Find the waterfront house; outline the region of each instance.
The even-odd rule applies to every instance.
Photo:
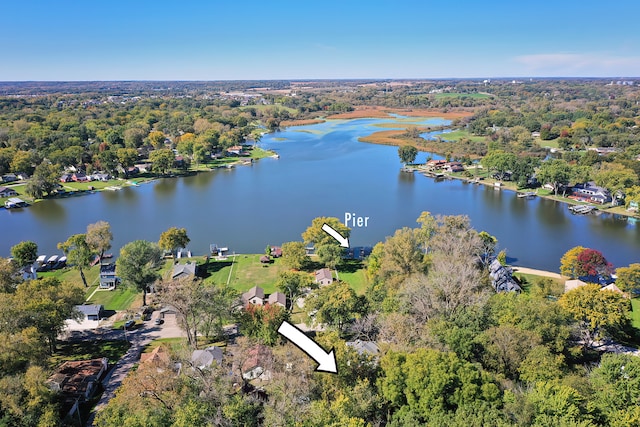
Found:
[[[565,293],[582,286],[586,285],[587,283],[579,279],[573,279],[565,281],[564,287],[564,291]]]
[[[15,174],[11,173],[10,173],[3,175],[1,180],[0,182],[6,183],[13,182],[18,180],[18,178]]]
[[[75,307],[78,311],[84,315],[84,320],[99,321],[103,316],[104,309],[103,305],[94,305],[84,304],[82,305],[76,305]]]
[[[275,292],[271,294],[270,294],[267,301],[269,305],[278,305],[284,308],[286,308],[286,295],[280,292]]]
[[[87,182],[89,181],[89,177],[83,172],[76,172],[71,175],[71,176],[72,181],[79,182]]]
[[[10,197],[17,196],[18,194],[16,191],[10,188],[6,187],[2,186],[4,187],[0,187],[0,198]]]
[[[439,170],[443,168],[447,163],[446,160],[440,159],[438,160],[431,160],[427,161],[426,166],[427,168],[435,170]]]
[[[521,292],[522,290],[518,283],[515,280],[512,275],[514,271],[509,267],[503,266],[496,257],[489,266],[489,275],[492,281],[492,284],[496,292]]]
[[[115,289],[118,281],[116,274],[116,263],[105,263],[100,265],[99,282],[99,289]]]
[[[449,162],[444,165],[444,170],[447,172],[460,172],[464,171],[464,168],[461,162]]]
[[[270,252],[272,257],[274,258],[278,258],[282,257],[282,250],[280,247],[276,246],[271,246],[271,248]]]
[[[604,204],[612,201],[612,197],[609,191],[605,188],[597,186],[594,182],[590,181],[590,182],[576,184],[571,188],[572,198],[593,203]]]
[[[242,294],[242,300],[243,304],[264,305],[265,295],[263,288],[255,286],[246,292]]]
[[[91,180],[96,181],[100,181],[104,182],[108,181],[111,177],[109,174],[105,173],[95,173],[90,176],[90,178]]]
[[[240,156],[244,154],[242,146],[237,145],[235,146],[229,147],[226,151],[228,155],[231,155]]]
[[[178,264],[174,265],[171,278],[173,280],[177,280],[183,278],[192,277],[190,278],[195,278],[196,273],[197,269],[197,266],[195,262],[189,262],[185,264]]]
[[[72,182],[73,180],[71,175],[69,174],[63,174],[60,178],[60,182],[65,183]]]
[[[331,271],[327,268],[322,268],[324,269],[317,270],[315,273],[315,283],[316,283],[320,286],[325,286],[330,285],[333,281],[333,279]]]

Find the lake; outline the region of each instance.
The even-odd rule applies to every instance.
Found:
[[[41,254],[60,254],[55,245],[72,234],[85,232],[89,223],[104,220],[111,224],[114,237],[112,252],[116,255],[121,246],[135,239],[158,240],[161,232],[173,226],[186,228],[191,241],[188,248],[195,254],[204,255],[212,242],[238,253],[262,253],[266,246],[301,239],[301,234],[316,216],[334,216],[343,220],[346,212],[369,218],[367,227],[352,228],[351,246],[373,245],[403,226],[415,227],[417,218],[422,211],[446,215],[468,214],[474,228],[494,234],[516,265],[558,271],[560,257],[573,246],[580,245],[600,250],[617,267],[640,261],[640,225],[629,224],[626,219],[607,214],[580,216],[571,214],[565,204],[543,199],[526,200],[517,198],[515,193],[453,180],[436,181],[418,174],[401,172],[396,147],[359,143],[357,138],[382,129],[373,125],[394,121],[377,119],[333,120],[320,124],[293,128],[263,136],[260,146],[278,152],[280,159],[265,158],[250,166],[241,166],[228,170],[218,170],[184,178],[164,179],[114,192],[106,191],[80,197],[44,201],[20,210],[0,210],[0,255],[9,256],[11,246],[23,240],[35,240]],[[447,122],[439,119],[428,119],[415,124],[438,126]],[[424,162],[428,154],[420,153],[417,162]]]

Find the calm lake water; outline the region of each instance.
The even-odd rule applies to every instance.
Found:
[[[577,245],[599,249],[617,267],[640,261],[640,226],[610,215],[575,216],[570,213],[566,205],[543,199],[525,200],[516,198],[515,193],[451,180],[438,182],[418,174],[401,173],[396,147],[359,143],[356,138],[381,129],[372,125],[392,121],[375,119],[360,119],[347,121],[336,120],[317,125],[293,128],[264,136],[260,146],[280,153],[280,159],[262,159],[253,165],[215,171],[185,178],[160,180],[137,187],[114,192],[106,191],[82,197],[45,201],[21,210],[0,210],[0,255],[8,256],[12,245],[24,240],[32,240],[38,243],[41,254],[59,254],[56,244],[74,233],[83,233],[89,223],[104,220],[111,224],[114,236],[113,251],[115,256],[122,245],[136,239],[157,241],[161,232],[172,226],[186,227],[191,240],[188,248],[195,254],[204,255],[212,242],[238,253],[261,253],[266,246],[301,239],[300,235],[316,216],[334,216],[344,220],[345,212],[369,218],[367,228],[353,228],[351,242],[352,246],[373,245],[403,226],[416,227],[415,221],[422,211],[447,215],[467,214],[476,230],[485,230],[498,237],[500,248],[506,248],[516,265],[558,271],[560,258],[566,250]],[[420,124],[441,125],[444,120],[430,119]],[[417,160],[423,162],[427,155],[421,152]]]

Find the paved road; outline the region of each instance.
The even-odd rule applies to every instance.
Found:
[[[152,320],[145,322],[138,327],[132,330],[127,332],[127,337],[132,345],[125,354],[108,373],[102,382],[104,387],[104,391],[100,400],[90,415],[86,425],[88,427],[94,426],[95,414],[105,406],[115,395],[117,389],[133,366],[139,361],[141,353],[146,345],[152,341],[159,338],[168,338],[185,336],[177,325],[175,320],[175,316],[168,316],[162,325],[156,325],[152,322],[160,313],[155,311],[152,316]],[[107,331],[99,336],[103,339],[124,339],[124,333],[121,329],[116,331]],[[94,331],[82,331],[78,333],[74,332],[72,337],[76,340],[81,333],[83,339],[91,339],[90,334],[95,339],[99,335]]]

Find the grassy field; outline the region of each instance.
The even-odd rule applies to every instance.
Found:
[[[633,298],[631,301],[632,306],[632,310],[630,313],[630,315],[633,327],[637,329],[640,329],[640,298]]]
[[[455,130],[451,132],[445,133],[439,135],[443,140],[455,142],[460,140],[464,138],[468,139],[474,142],[482,142],[487,138],[484,136],[476,136],[471,134],[465,130]]]
[[[99,290],[93,294],[90,300],[85,301],[88,303],[93,304],[103,305],[106,310],[113,310],[117,311],[126,310],[133,307],[138,307],[142,306],[142,293],[127,287],[121,286],[114,290]]]
[[[98,358],[107,357],[110,363],[113,363],[121,358],[126,352],[131,345],[127,342],[122,340],[104,341],[99,340],[93,341],[86,340],[76,342],[62,341],[57,344],[57,351],[49,358],[49,366],[52,368],[60,364],[65,361],[74,361]]]
[[[364,263],[358,260],[346,260],[342,265],[338,267],[339,278],[350,285],[358,295],[364,295],[365,292],[369,284]]]
[[[229,285],[240,292],[244,292],[254,286],[259,286],[263,288],[266,294],[276,291],[275,283],[278,275],[281,271],[286,271],[286,267],[282,265],[281,260],[275,259],[271,264],[263,264],[259,261],[261,254],[249,254],[247,255],[238,255],[230,257],[225,261],[210,261],[206,271],[208,276],[206,279],[219,284],[226,284],[229,279]]]
[[[66,267],[58,270],[37,273],[39,277],[55,277],[62,281],[66,281],[66,282],[82,284],[82,280],[79,272],[76,268]],[[87,289],[88,292],[97,286],[99,274],[99,266],[95,266],[88,269],[83,270],[86,279],[89,286]]]

